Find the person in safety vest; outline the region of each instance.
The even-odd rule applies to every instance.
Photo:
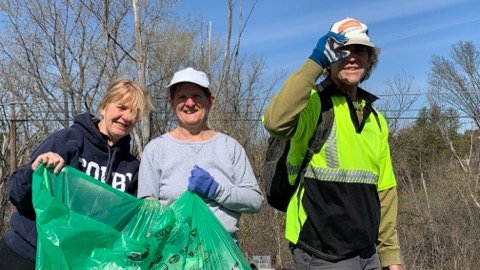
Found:
[[[329,32],[320,38],[312,53],[302,66],[290,76],[268,106],[264,115],[263,124],[271,135],[291,140],[291,147],[287,157],[290,184],[292,184],[308,148],[308,141],[312,136],[319,117],[321,102],[315,88],[316,81],[323,75],[325,85],[333,104],[333,124],[326,142],[318,152],[314,154],[306,169],[303,180],[290,200],[286,213],[286,237],[289,242],[297,270],[306,269],[403,269],[396,228],[397,210],[397,198],[396,181],[392,165],[388,141],[388,125],[383,115],[371,106],[377,97],[359,87],[360,83],[367,79],[378,62],[379,49],[370,40],[367,25],[353,18],[347,18],[333,24]]]
[[[119,190],[136,195],[138,183],[139,160],[130,153],[131,132],[139,119],[153,108],[149,94],[134,82],[124,78],[120,78],[111,83],[99,104],[98,111],[99,117],[95,116],[89,112],[77,115],[72,126],[58,131],[47,137],[36,149],[31,155],[29,162],[18,169],[11,175],[9,182],[9,197],[16,210],[11,217],[11,226],[0,240],[0,269],[18,270],[29,269],[35,269],[37,242],[36,216],[32,202],[32,173],[41,164],[58,172],[67,164]]]

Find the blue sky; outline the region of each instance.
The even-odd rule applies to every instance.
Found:
[[[413,76],[415,92],[422,93],[426,92],[428,75],[431,69],[431,59],[433,55],[449,56],[452,45],[460,41],[472,41],[480,48],[480,0],[422,0],[390,1],[386,0],[356,1],[352,0],[340,1],[298,0],[259,0],[254,10],[243,36],[242,51],[248,55],[262,56],[266,61],[269,69],[284,69],[289,73],[298,68],[310,54],[318,39],[327,32],[333,23],[346,17],[353,17],[367,24],[372,41],[382,50],[378,67],[364,86],[374,93],[381,94],[385,92],[386,82],[392,80],[396,74]],[[223,36],[226,29],[227,0],[180,0],[176,10],[185,15],[201,16],[206,22],[212,21],[212,34]],[[253,4],[254,0],[243,0],[244,17]],[[238,18],[238,11],[234,16],[234,20]],[[233,0],[237,4],[241,2]]]

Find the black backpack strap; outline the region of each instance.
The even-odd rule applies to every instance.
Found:
[[[320,99],[321,105],[320,114],[318,119],[317,124],[312,136],[309,141],[308,148],[307,152],[302,162],[299,173],[295,181],[295,188],[302,181],[304,176],[306,167],[315,153],[318,153],[326,141],[329,135],[332,128],[334,116],[333,109],[333,103],[331,97],[332,93],[330,92],[332,91],[330,86],[333,85],[332,81],[328,78],[316,85],[316,89]]]
[[[334,91],[331,89],[332,81],[328,78],[316,85],[317,92],[319,95],[321,104],[321,108],[319,117],[316,128],[310,141],[309,142],[309,155],[313,156],[314,153],[318,153],[326,141],[329,135],[333,125],[334,114],[333,107],[333,103],[331,98],[332,94],[331,91]]]

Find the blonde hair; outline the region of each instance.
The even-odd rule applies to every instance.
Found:
[[[119,102],[131,103],[132,107],[132,114],[136,117],[140,118],[142,117],[153,109],[153,105],[149,93],[141,88],[138,84],[128,79],[124,78],[118,78],[111,83],[108,88],[106,92],[102,98],[99,104],[98,110],[99,112],[106,108],[110,103],[116,102],[121,101]]]

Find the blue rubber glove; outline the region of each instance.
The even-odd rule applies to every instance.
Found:
[[[308,57],[318,64],[324,69],[328,68],[331,64],[344,58],[349,55],[349,51],[345,50],[335,50],[336,47],[344,45],[348,40],[348,38],[341,34],[330,31],[322,37],[318,41],[310,57]],[[333,46],[336,44],[338,46]]]
[[[195,165],[191,172],[191,176],[189,177],[188,190],[206,198],[212,198],[217,190],[219,185],[209,173],[203,169]]]

